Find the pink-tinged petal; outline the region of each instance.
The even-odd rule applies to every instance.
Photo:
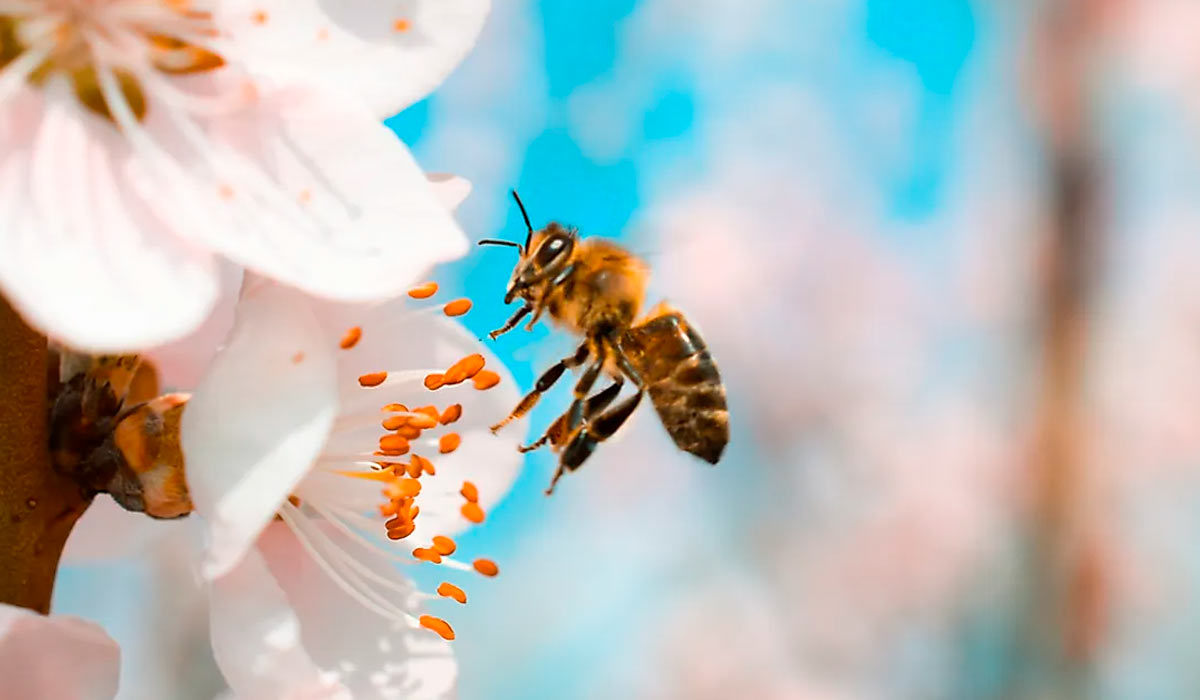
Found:
[[[210,314],[191,332],[178,340],[148,349],[139,354],[151,362],[157,370],[162,394],[174,391],[191,391],[200,381],[209,365],[233,328],[236,307],[242,280],[242,270],[228,261],[220,261],[217,299]]]
[[[465,254],[467,240],[404,144],[355,100],[340,92],[303,87],[274,89],[263,85],[248,108],[205,121],[200,151],[183,139],[167,116],[148,115],[147,127],[185,168],[176,174],[185,180],[173,188],[177,198],[159,207],[195,240],[253,271],[320,296],[347,301],[377,300],[399,294],[432,266]],[[196,192],[204,192],[206,210],[201,217],[194,214]]]
[[[210,620],[212,645],[215,659],[234,696],[240,700],[271,700],[276,698],[339,699],[353,697],[345,687],[321,671],[305,649],[301,634],[301,621],[260,554],[252,550],[227,573],[212,582],[210,592]]]
[[[459,421],[427,431],[412,444],[412,452],[430,459],[438,470],[435,476],[422,476],[423,487],[418,503],[422,509],[411,541],[424,543],[435,534],[451,534],[471,525],[461,514],[463,481],[471,481],[479,488],[480,504],[486,511],[507,493],[524,460],[517,448],[529,428],[527,422],[513,423],[496,436],[487,428],[507,415],[520,398],[515,382],[499,359],[461,324],[442,315],[438,304],[416,312],[398,300],[372,308],[319,303],[317,310],[331,338],[339,338],[346,327],[361,326],[362,336],[353,349],[337,351],[342,415],[369,414],[390,403],[401,403],[411,408],[432,404],[440,411],[455,403],[463,406]],[[476,390],[470,380],[430,392],[422,383],[427,370],[441,372],[472,353],[483,355],[486,369],[498,373],[501,382],[486,391]],[[328,454],[348,454],[366,448],[372,450],[382,432],[379,423],[383,413],[377,419],[334,431],[324,451]],[[342,479],[347,484],[341,489],[356,489],[363,495],[358,507],[379,503],[379,487],[372,482]],[[360,375],[387,370],[391,379],[378,387],[362,388],[356,380]],[[439,437],[452,431],[461,437],[460,447],[448,454],[439,453]],[[330,479],[304,483],[301,488],[331,489]],[[398,381],[405,371],[409,380]]]
[[[475,44],[489,10],[489,0],[340,0],[334,3],[320,0],[239,0],[223,3],[216,19],[222,28],[232,34],[249,69],[264,76],[310,76],[351,91],[380,118],[390,116],[426,96],[448,76]]]
[[[120,651],[116,643],[98,626],[77,618],[61,616],[43,616],[22,608],[0,604],[0,696],[13,699],[58,698],[74,700],[99,700],[113,698],[118,688]]]
[[[346,593],[324,572],[291,531],[281,524],[274,524],[265,532],[259,542],[259,550],[297,618],[305,650],[316,664],[350,691],[356,700],[371,700],[400,697],[412,700],[429,700],[453,696],[457,675],[457,666],[449,644],[427,629],[389,622]],[[331,543],[356,553],[359,564],[368,568],[378,579],[392,582],[392,589],[377,583],[380,595],[393,604],[418,616],[414,588],[382,558],[361,555],[357,546],[342,538],[331,528],[322,528]]]
[[[122,508],[105,494],[96,498],[72,530],[65,546],[62,558],[64,564],[73,565],[103,563],[115,560],[144,556],[159,542],[165,538],[178,538],[181,543],[192,539],[196,525],[193,519],[157,520],[140,513],[131,512]]]
[[[73,100],[49,98],[34,90],[22,90],[0,108],[0,288],[31,323],[72,347],[97,351],[134,350],[178,338],[195,327],[211,308],[216,295],[216,276],[209,253],[176,237],[170,224],[149,208],[133,184],[138,165],[114,128],[86,112]]]
[[[203,567],[206,577],[220,576],[236,564],[312,464],[327,437],[337,409],[335,345],[329,341],[299,292],[265,283],[245,292],[240,303],[235,327],[227,346],[217,355],[184,412],[181,434],[189,486],[197,512],[209,527],[210,545]]]
[[[471,182],[462,177],[447,173],[430,173],[426,175],[435,195],[448,210],[454,211],[462,204],[472,191]]]

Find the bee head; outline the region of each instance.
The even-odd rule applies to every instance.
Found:
[[[578,236],[577,231],[552,222],[542,230],[534,230],[521,200],[514,189],[512,194],[521,212],[527,228],[527,235],[524,245],[510,241],[493,239],[482,239],[479,244],[503,245],[518,248],[520,257],[506,290],[505,303],[510,303],[517,297],[529,298],[535,288],[548,280],[553,281],[567,270]]]

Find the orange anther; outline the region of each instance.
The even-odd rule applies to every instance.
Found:
[[[413,427],[419,429],[429,429],[438,426],[438,421],[437,417],[431,417],[423,413],[409,417],[408,424]]]
[[[434,465],[427,459],[421,456],[414,454],[412,458],[412,462],[419,465],[423,472],[430,475],[436,475],[436,471]]]
[[[412,461],[406,465],[405,470],[408,476],[415,479],[420,477],[422,473],[421,466],[417,461]]]
[[[422,615],[419,619],[419,624],[424,627],[433,631],[446,640],[452,640],[456,638],[453,630],[448,623],[439,618],[427,615]]]
[[[478,501],[478,491],[476,486],[470,481],[464,481],[460,493],[469,502],[474,503]]]
[[[396,434],[409,440],[413,440],[419,437],[421,433],[421,430],[411,425],[406,424],[406,425],[401,426],[395,430],[395,434]]]
[[[442,454],[446,454],[452,452],[458,448],[461,443],[461,437],[456,433],[451,432],[444,435],[439,438],[439,450]]]
[[[499,383],[500,379],[498,374],[489,370],[483,370],[474,376],[473,381],[474,387],[479,390],[484,390],[489,389]]]
[[[387,412],[408,412],[408,408],[404,404],[396,403],[389,403],[381,408],[382,411]]]
[[[385,430],[394,431],[406,425],[408,421],[407,416],[391,416],[382,420],[381,425]]]
[[[407,444],[402,447],[395,449],[384,449],[378,450],[373,453],[374,456],[378,456],[397,457],[405,455],[409,450],[409,446]]]
[[[409,443],[407,439],[399,435],[393,434],[388,434],[379,438],[379,446],[382,451],[389,452],[399,452],[401,455],[409,449]],[[388,455],[386,456],[398,456],[400,455]]]
[[[471,299],[461,298],[445,304],[443,310],[446,315],[453,317],[460,316],[468,312],[472,305]]]
[[[395,516],[399,511],[399,504],[393,501],[389,501],[380,505],[379,509],[381,516],[385,518]]]
[[[423,406],[413,409],[413,412],[424,414],[435,420],[438,420],[439,413],[434,405],[428,405],[427,406]]]
[[[402,478],[396,483],[400,496],[407,498],[412,498],[419,494],[421,490],[421,484],[418,480],[411,478]]]
[[[436,564],[440,564],[442,560],[441,556],[435,549],[419,547],[414,549],[412,553],[414,558]]]
[[[473,566],[476,571],[486,576],[492,577],[496,576],[499,572],[498,566],[490,559],[481,559],[474,560]]]
[[[445,409],[445,410],[438,419],[441,424],[447,425],[459,420],[462,414],[462,404],[453,404]]]
[[[475,376],[485,366],[485,360],[481,354],[472,354],[460,360],[453,365],[446,371],[444,380],[446,384],[456,384],[471,378]]]
[[[447,582],[442,582],[437,589],[438,594],[444,597],[452,598],[461,604],[466,604],[467,601],[465,592],[462,589]]]
[[[432,542],[433,548],[439,553],[446,556],[453,554],[456,550],[456,543],[448,537],[439,535],[432,538]]]
[[[437,292],[439,286],[434,282],[428,282],[415,287],[408,291],[408,295],[413,298],[420,299],[428,298]]]
[[[364,387],[374,387],[379,385],[385,381],[388,375],[386,371],[363,374],[358,379],[359,384]]]
[[[472,522],[478,524],[484,522],[485,514],[481,507],[476,502],[468,502],[461,507],[461,512],[463,516]]]
[[[425,387],[430,390],[436,390],[444,385],[444,375],[441,373],[431,373],[425,377],[424,382]]]
[[[406,524],[404,524],[396,528],[387,530],[387,537],[392,540],[401,540],[411,535],[415,528],[415,524],[410,521]]]
[[[408,510],[407,514],[409,518],[415,521],[419,514],[420,510],[419,506],[411,505]]]
[[[340,347],[343,349],[349,349],[354,347],[359,341],[362,335],[362,331],[361,327],[356,326],[347,330],[340,342]]]

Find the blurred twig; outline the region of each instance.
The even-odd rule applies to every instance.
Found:
[[[1088,62],[1102,4],[1091,0],[1050,1],[1043,4],[1034,32],[1036,44],[1033,88],[1045,143],[1051,181],[1040,310],[1040,375],[1034,415],[1034,448],[1031,467],[1031,546],[1029,595],[1022,623],[1022,647],[1026,666],[1017,680],[1021,696],[1066,698],[1085,696],[1088,671],[1102,617],[1102,573],[1096,566],[1095,549],[1089,541],[1087,503],[1089,487],[1083,444],[1083,401],[1089,337],[1088,310],[1099,243],[1095,218],[1100,200],[1088,104]]]

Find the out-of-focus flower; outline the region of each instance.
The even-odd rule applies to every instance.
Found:
[[[439,695],[435,688],[453,684],[453,663],[443,642],[421,625],[452,639],[453,632],[442,620],[414,614],[423,596],[394,564],[422,559],[469,572],[472,566],[448,558],[456,546],[446,537],[479,520],[509,486],[520,462],[515,436],[495,437],[486,428],[518,399],[511,379],[479,343],[437,307],[413,312],[393,303],[373,308],[320,303],[296,291],[255,278],[244,289],[231,338],[213,362],[184,412],[182,437],[191,495],[211,534],[202,573],[212,581],[213,644],[219,665],[238,695],[270,697],[285,689],[349,689],[356,698],[398,693]],[[466,596],[456,587],[443,587],[442,596]],[[365,612],[376,614],[371,625],[358,618]],[[378,659],[358,656],[368,646]],[[402,549],[388,539],[419,545]],[[426,662],[441,669],[429,675]],[[276,517],[282,521],[263,534]],[[301,563],[293,554],[307,552]]]
[[[400,292],[428,267],[464,252],[466,239],[436,198],[409,152],[378,119],[420,99],[452,69],[474,42],[487,10],[487,0],[357,3],[219,1],[181,4],[164,0],[12,0],[0,12],[0,289],[31,322],[70,345],[99,351],[147,347],[184,335],[203,321],[217,297],[219,256],[317,295],[348,301],[378,299]]]
[[[74,700],[110,699],[115,696],[118,687],[120,651],[116,643],[94,624],[73,617],[43,616],[23,608],[0,604],[0,676],[4,698],[70,698]]]

